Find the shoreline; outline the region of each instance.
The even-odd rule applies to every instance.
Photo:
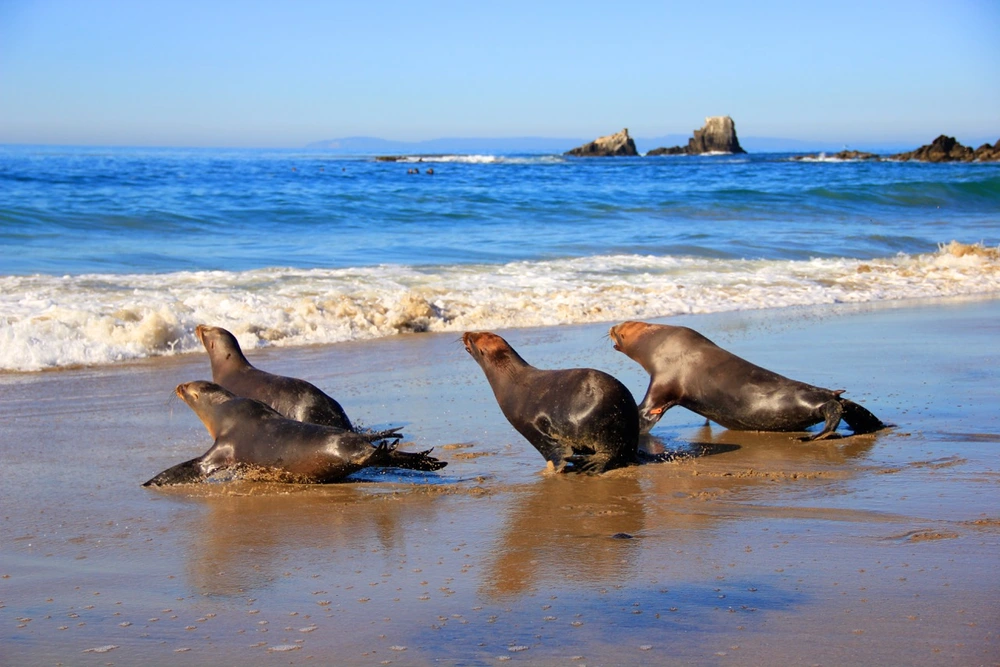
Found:
[[[996,413],[1000,300],[971,298],[734,312],[651,319],[693,327],[740,356],[795,379],[840,389],[895,427],[889,431],[820,443],[799,443],[792,435],[727,432],[680,408],[669,411],[653,432],[655,446],[705,454],[588,477],[544,475],[541,457],[503,420],[483,375],[452,333],[411,335],[306,347],[247,350],[251,362],[267,370],[303,377],[332,393],[363,426],[404,426],[406,450],[434,448],[450,465],[437,475],[377,474],[357,483],[322,486],[212,484],[155,491],[138,486],[158,471],[208,449],[209,438],[190,410],[171,395],[175,384],[211,376],[203,353],[160,358],[108,367],[0,375],[0,475],[5,501],[0,528],[0,662],[15,664],[204,664],[215,661],[363,664],[555,664],[903,663],[920,665],[990,663],[1000,660],[1000,585],[992,567],[1000,540],[1000,417]],[[617,376],[640,400],[648,380],[640,367],[610,348],[604,323],[498,331],[531,363],[542,368],[593,366]]]

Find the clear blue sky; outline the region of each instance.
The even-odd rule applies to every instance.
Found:
[[[627,126],[636,138],[689,133],[709,115],[732,115],[740,135],[854,143],[875,142],[920,145],[945,132],[967,143],[983,138],[1000,139],[1000,4],[998,0],[779,2],[676,2],[504,0],[500,2],[362,1],[235,2],[223,0],[0,0],[0,143],[296,147],[318,140],[362,135],[407,141],[449,137],[595,137]]]

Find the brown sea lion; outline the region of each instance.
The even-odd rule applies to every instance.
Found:
[[[334,427],[305,423],[289,419],[263,403],[253,399],[238,397],[215,383],[197,381],[179,385],[175,392],[200,418],[214,442],[211,448],[202,456],[169,468],[146,482],[143,486],[155,486],[202,481],[218,470],[240,466],[252,466],[277,473],[276,480],[303,483],[324,483],[335,482],[365,467],[400,465],[395,456],[398,437],[392,440],[373,434],[363,434]],[[424,454],[407,453],[403,461],[406,467],[423,470],[438,470],[447,464]]]
[[[611,327],[609,334],[616,348],[641,365],[651,376],[649,387],[639,409],[642,432],[648,432],[669,408],[680,405],[729,429],[763,431],[802,431],[824,421],[822,431],[803,439],[814,440],[833,436],[841,420],[845,420],[856,434],[871,433],[887,426],[864,407],[840,396],[844,390],[829,390],[793,380],[755,365],[721,348],[694,330],[684,327],[630,321]]]
[[[355,430],[346,413],[338,402],[315,386],[304,380],[274,374],[255,368],[245,357],[234,335],[225,329],[202,324],[197,326],[195,332],[209,354],[214,382],[238,396],[255,399],[268,405],[289,419],[350,430]],[[392,433],[383,433],[388,437]]]
[[[462,336],[465,348],[484,371],[503,414],[517,431],[528,440],[557,471],[596,473],[634,463],[638,457],[639,422],[635,401],[628,389],[614,377],[594,369],[541,370],[530,365],[500,336],[489,332],[467,332]]]

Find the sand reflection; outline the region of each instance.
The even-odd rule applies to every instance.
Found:
[[[270,585],[285,575],[294,563],[296,570],[305,571],[312,566],[319,573],[331,562],[349,562],[355,558],[402,559],[408,536],[420,526],[433,523],[437,512],[432,494],[407,494],[403,500],[390,493],[374,493],[360,485],[343,484],[318,487],[243,483],[229,485],[224,492],[193,496],[189,501],[204,506],[204,512],[188,526],[187,574],[194,589],[209,595],[238,595]]]

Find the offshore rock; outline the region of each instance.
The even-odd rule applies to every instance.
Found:
[[[958,142],[955,138],[940,134],[930,145],[925,145],[915,150],[894,155],[889,157],[889,160],[936,162],[970,162],[974,161],[987,162],[1000,161],[1000,140],[993,146],[987,143],[974,150]]]
[[[661,147],[650,150],[646,154],[647,156],[668,155],[688,155],[688,148],[685,146],[675,146],[673,147]]]
[[[970,162],[975,158],[972,149],[961,144],[955,138],[940,134],[930,145],[924,145],[913,151],[893,155],[889,159],[902,161],[945,162]]]
[[[976,161],[987,162],[996,162],[1000,161],[1000,138],[994,145],[992,145],[985,143],[974,151],[974,158]]]
[[[627,128],[617,133],[601,137],[591,142],[566,152],[565,155],[580,157],[638,156],[633,139],[629,136]]]
[[[708,117],[703,128],[694,131],[694,137],[689,140],[688,149],[689,154],[698,154],[715,152],[728,153],[746,153],[739,144],[733,119],[727,115],[720,117]]]
[[[733,119],[728,116],[706,117],[705,125],[700,129],[694,131],[694,135],[689,141],[687,146],[677,146],[669,148],[657,148],[647,152],[647,156],[664,155],[677,155],[681,154],[694,155],[713,153],[741,154],[746,152],[739,144]]]

